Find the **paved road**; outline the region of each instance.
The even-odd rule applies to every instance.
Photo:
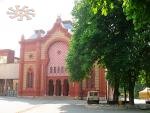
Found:
[[[23,98],[5,97],[0,97],[0,113],[150,113],[150,111],[146,110],[130,109],[125,109],[117,106],[101,105],[88,105],[87,106],[86,101],[79,100],[75,100],[64,98],[43,98]]]

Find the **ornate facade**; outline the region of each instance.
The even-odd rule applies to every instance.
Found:
[[[68,31],[64,26],[63,23],[60,18],[57,18],[57,19],[53,26],[51,30],[47,32],[47,34],[43,36],[39,35],[37,38],[31,39],[24,39],[23,35],[22,38],[20,42],[21,47],[20,52],[20,56],[19,77],[19,88],[18,92],[20,96],[69,96],[76,97],[80,96],[80,94],[86,95],[88,90],[98,90],[100,94],[102,97],[106,96],[107,88],[105,78],[105,70],[101,68],[95,66],[91,72],[91,76],[88,80],[84,80],[82,86],[77,83],[69,81],[69,75],[66,70],[65,65],[65,59],[68,51],[69,43],[71,36],[71,35]]]

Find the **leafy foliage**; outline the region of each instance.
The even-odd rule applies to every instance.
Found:
[[[150,24],[150,9],[149,4],[150,6],[150,1],[148,0],[89,0],[92,5],[92,11],[95,13],[97,13],[100,8],[101,10],[101,14],[106,16],[106,15],[110,13],[116,8],[117,8],[118,4],[120,4],[121,2],[123,10],[127,17],[127,20],[132,20],[136,30],[143,28]]]
[[[138,29],[139,29],[143,28],[149,24],[150,24],[150,9],[149,4],[150,6],[150,1],[148,0],[123,0],[123,6],[122,4],[125,14],[127,15],[127,19],[129,20],[132,19],[135,26],[136,31]]]
[[[73,16],[76,18],[74,26],[74,34],[72,38],[72,40],[70,46],[69,53],[67,59],[67,66],[71,76],[71,79],[74,80],[80,81],[86,77],[92,67],[92,65],[95,60],[94,50],[91,48],[87,46],[89,46],[88,44],[89,40],[92,36],[94,33],[96,29],[95,28],[95,24],[90,24],[91,22],[90,18],[88,18],[92,16],[92,13],[90,13],[90,4],[87,3],[86,0],[82,0],[84,1],[77,2],[73,10]]]
[[[140,23],[140,27],[136,23],[139,18],[129,18],[126,13],[127,9],[131,12],[130,8],[125,9],[127,7],[125,3],[126,0],[122,1],[102,0],[79,0],[81,1],[76,1],[75,6],[72,12],[74,19],[74,27],[73,31],[74,33],[71,41],[68,55],[67,60],[67,67],[70,73],[72,80],[77,81],[81,81],[88,76],[89,72],[93,68],[93,64],[96,62],[102,66],[108,69],[107,79],[110,85],[115,88],[114,95],[114,100],[117,101],[119,93],[119,87],[123,87],[130,92],[129,93],[131,103],[134,103],[134,89],[135,83],[138,79],[139,74],[143,69],[147,76],[140,76],[145,77],[149,80],[150,65],[149,61],[150,55],[150,44],[149,46],[150,40],[150,28],[148,22]],[[136,21],[133,25],[131,20]],[[135,12],[134,14],[139,14]],[[145,21],[149,20],[147,18]]]

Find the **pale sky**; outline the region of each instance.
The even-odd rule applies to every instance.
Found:
[[[19,53],[20,47],[19,42],[21,39],[21,35],[24,34],[25,36],[25,38],[29,38],[34,32],[34,30],[41,29],[45,30],[45,32],[46,32],[51,29],[51,28],[57,17],[57,16],[61,16],[62,20],[72,20],[71,11],[74,5],[74,0],[0,0],[0,49],[10,49],[15,50],[15,56],[19,57]],[[15,5],[20,5],[20,9],[21,8],[24,6],[28,6],[30,10],[31,9],[34,9],[35,11],[35,17],[32,18],[32,20],[26,20],[25,17],[23,21],[17,21],[17,18],[11,19],[10,19],[8,14],[7,13],[9,7],[11,7],[14,9],[15,9]]]

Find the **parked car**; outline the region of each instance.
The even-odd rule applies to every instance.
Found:
[[[99,104],[99,92],[97,91],[88,91],[87,98],[87,104]]]

